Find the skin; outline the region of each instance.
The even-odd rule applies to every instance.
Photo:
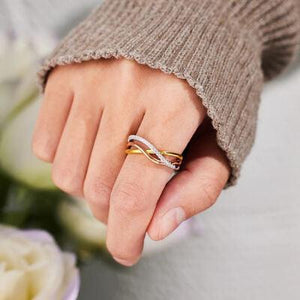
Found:
[[[144,239],[146,233],[154,240],[162,240],[178,226],[178,222],[188,219],[213,205],[227,182],[230,172],[229,164],[224,153],[217,145],[215,134],[200,99],[186,81],[176,77],[126,59],[106,59],[56,67],[49,76],[32,140],[32,148],[35,155],[42,160],[52,163],[52,180],[59,188],[72,195],[83,197],[88,203],[95,217],[107,225],[106,247],[116,261],[125,266],[131,266],[139,260],[142,252]],[[180,153],[185,150],[183,162],[179,172],[174,176],[172,169],[152,163],[141,154],[127,155],[124,151],[127,145],[127,137],[131,134],[137,134],[147,139],[159,149]],[[180,207],[169,213],[170,209]]]

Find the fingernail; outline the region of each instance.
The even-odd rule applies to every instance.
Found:
[[[181,207],[177,207],[169,210],[162,218],[159,223],[159,239],[163,239],[166,237],[178,227],[180,223],[184,221],[186,217],[184,209]]]
[[[135,263],[130,262],[126,260],[115,257],[113,257],[114,259],[115,260],[119,263],[126,266],[131,266]]]

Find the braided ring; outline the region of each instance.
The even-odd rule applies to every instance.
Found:
[[[175,170],[179,170],[183,158],[182,155],[176,153],[163,150],[159,150],[152,144],[144,138],[140,136],[136,135],[130,135],[128,138],[128,143],[127,148],[125,151],[126,154],[136,154],[141,153],[145,155],[149,160],[157,164],[161,164]],[[141,146],[140,146],[133,142],[135,140],[144,144],[151,149],[144,150]],[[175,161],[171,161],[165,158],[165,156],[168,156],[175,157]],[[131,149],[130,147],[132,146],[138,149]]]

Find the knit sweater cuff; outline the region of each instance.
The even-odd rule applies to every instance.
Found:
[[[259,100],[264,78],[270,78],[282,70],[294,58],[299,37],[296,33],[299,25],[293,16],[287,17],[292,24],[287,24],[287,20],[280,16],[291,12],[293,5],[292,0],[276,0],[272,1],[260,0],[247,1],[207,0],[198,1],[194,0],[107,0],[90,14],[91,15],[70,32],[44,63],[39,73],[40,83],[44,88],[49,72],[56,66],[95,59],[115,57],[124,57],[163,71],[174,74],[179,78],[184,79],[192,86],[204,105],[216,131],[218,145],[226,152],[232,170],[228,185],[235,183],[240,171],[242,163],[249,152],[254,140]]]

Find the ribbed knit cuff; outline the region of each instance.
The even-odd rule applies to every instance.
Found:
[[[204,105],[216,131],[218,144],[225,152],[230,162],[232,171],[227,185],[234,184],[239,174],[242,163],[249,152],[254,140],[258,107],[264,78],[270,78],[282,70],[294,58],[299,38],[297,32],[299,23],[293,9],[293,0],[279,0],[269,1],[263,0],[243,1],[215,0],[107,0],[86,19],[69,33],[43,65],[39,73],[40,83],[44,88],[49,72],[56,66],[95,59],[115,57],[124,57],[163,71],[174,74],[179,78],[184,79],[193,87]]]

